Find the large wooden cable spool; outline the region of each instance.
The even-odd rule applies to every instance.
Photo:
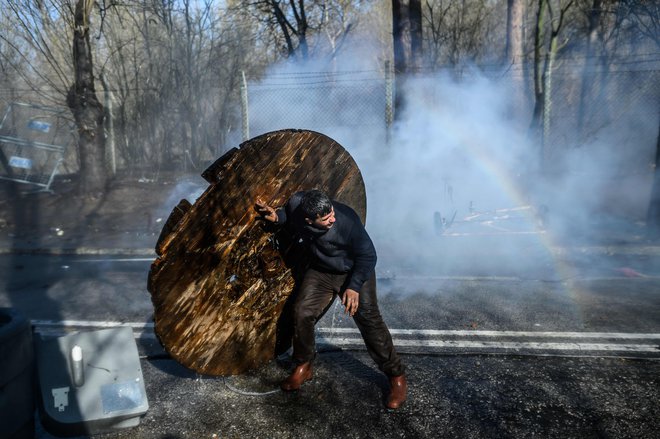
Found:
[[[287,311],[295,284],[295,274],[301,251],[286,230],[276,228],[262,220],[254,209],[254,201],[259,198],[274,207],[282,206],[294,192],[316,188],[323,190],[332,198],[352,206],[364,221],[366,216],[366,197],[363,179],[357,165],[345,149],[331,138],[317,132],[302,130],[283,130],[265,134],[247,141],[226,153],[201,175],[211,185],[193,204],[184,199],[176,206],[165,224],[156,246],[157,259],[152,264],[147,285],[154,305],[155,331],[167,352],[181,364],[202,374],[217,375],[238,374],[266,363],[290,346],[291,325]]]

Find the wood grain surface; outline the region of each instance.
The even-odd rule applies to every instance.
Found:
[[[316,188],[324,190],[329,196],[353,207],[364,221],[366,217],[366,196],[362,176],[354,160],[342,146],[323,134],[304,130],[283,130],[265,134],[247,141],[222,156],[201,175],[211,184],[193,204],[184,199],[174,208],[161,233],[156,248],[158,258],[152,263],[147,286],[152,298],[156,333],[167,352],[181,364],[202,374],[215,375],[239,374],[264,364],[289,347],[291,334],[290,309],[301,257],[286,230],[274,227],[260,219],[254,208],[257,197],[274,207],[282,206],[294,192]]]

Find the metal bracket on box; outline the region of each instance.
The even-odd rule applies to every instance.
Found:
[[[58,409],[59,412],[63,412],[68,405],[68,394],[71,388],[67,387],[60,388],[54,388],[51,390],[54,398],[54,407]]]

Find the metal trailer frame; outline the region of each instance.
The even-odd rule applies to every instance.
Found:
[[[0,179],[39,186],[41,191],[53,192],[50,187],[57,173],[59,165],[63,162],[66,150],[73,141],[72,131],[74,126],[67,114],[67,110],[19,102],[14,102],[9,104],[0,123]],[[20,126],[20,135],[6,135],[16,127],[8,128],[6,125],[11,115],[15,115],[17,109],[23,110],[29,117],[19,120],[18,123],[27,122],[24,126]],[[49,132],[52,124],[43,120],[56,120],[55,128],[50,136],[50,142],[46,141],[34,140],[40,135],[28,136],[31,131],[38,131],[42,137]],[[54,143],[64,129],[64,136],[67,141],[62,144]],[[33,172],[33,168],[37,168],[37,172]]]

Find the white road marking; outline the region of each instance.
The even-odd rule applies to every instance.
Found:
[[[630,333],[608,332],[559,332],[537,331],[499,331],[477,330],[426,330],[404,329],[390,329],[391,335],[411,335],[434,336],[491,337],[528,337],[551,338],[596,338],[619,339],[660,339],[660,334],[648,333]],[[360,334],[357,328],[317,328],[317,332],[322,333],[351,334]]]
[[[151,258],[115,258],[93,259],[83,259],[71,261],[78,263],[88,263],[111,262],[152,262],[155,260],[155,256]]]
[[[546,351],[613,352],[640,353],[660,353],[660,345],[653,340],[660,340],[660,333],[585,332],[516,331],[466,330],[437,330],[391,329],[395,346],[424,348],[437,351],[452,351],[458,349],[473,349],[481,351],[518,351],[523,350]],[[113,327],[126,326],[133,328],[135,338],[155,339],[154,323],[145,322],[95,321],[81,320],[32,320],[36,333],[53,336],[64,335],[70,330],[83,329],[100,329]],[[356,328],[335,328],[321,327],[316,329],[318,344],[323,345],[364,347],[364,343]],[[510,339],[506,341],[495,341],[479,340],[479,338],[489,339],[496,338]],[[554,342],[540,341],[548,338],[562,340]],[[636,340],[639,342],[630,344],[617,341]],[[578,340],[590,340],[590,342],[582,342]],[[646,340],[650,343],[638,343]]]
[[[490,350],[538,350],[561,351],[607,351],[630,352],[649,352],[660,353],[660,346],[656,345],[636,344],[579,343],[523,342],[495,342],[461,341],[422,340],[400,339],[392,339],[395,346],[417,347],[428,348],[452,348]],[[365,344],[361,338],[347,338],[343,337],[337,338],[327,338],[323,337],[316,340],[320,344],[346,346],[357,346]]]
[[[597,338],[620,339],[660,339],[660,333],[632,333],[610,332],[560,332],[538,331],[500,331],[478,330],[429,330],[407,329],[390,329],[392,335],[452,336],[485,337],[536,337],[559,338]],[[61,321],[49,320],[31,320],[32,325],[39,327],[93,327],[98,328],[124,326],[128,326],[138,329],[154,329],[154,323],[148,322],[93,321],[81,320],[65,320]],[[329,333],[346,334],[359,334],[358,328],[334,328],[320,327],[315,330],[323,334]]]
[[[443,233],[442,236],[451,237],[479,236],[490,236],[513,235],[542,235],[547,233],[544,231],[508,231],[504,229],[499,230],[501,231],[493,232],[467,232]]]
[[[137,329],[144,328],[154,328],[154,323],[144,322],[130,322],[108,321],[98,321],[76,320],[65,320],[61,321],[47,320],[31,320],[32,325],[38,327],[60,327],[64,328],[69,327],[89,327],[100,328],[124,326],[129,326]]]

